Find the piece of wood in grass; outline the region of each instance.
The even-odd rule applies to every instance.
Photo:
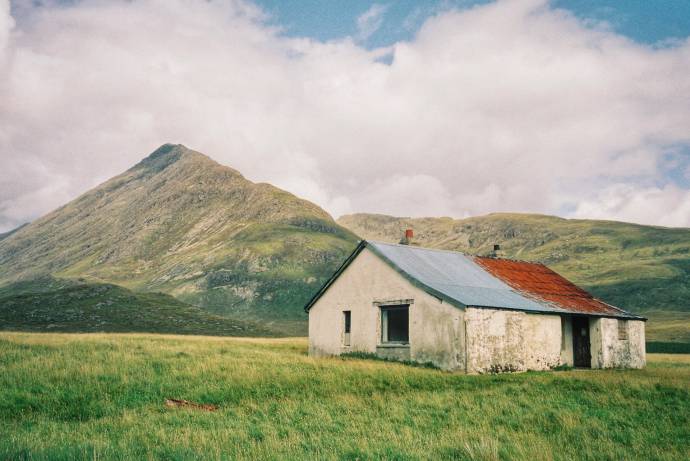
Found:
[[[215,411],[219,408],[215,405],[209,404],[202,404],[191,402],[186,400],[178,399],[166,399],[164,404],[168,407],[175,407],[190,408],[207,411]]]

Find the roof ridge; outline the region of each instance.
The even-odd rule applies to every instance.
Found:
[[[404,244],[399,244],[393,243],[374,240],[365,240],[365,242],[380,245],[385,245],[397,247],[402,248],[410,248],[423,250],[428,251],[441,252],[445,253],[458,254],[465,256],[471,257],[473,255],[462,252],[453,250],[425,247],[416,245]]]
[[[518,259],[503,257],[495,257],[478,255],[455,250],[451,250],[445,249],[428,247],[411,244],[398,244],[389,242],[385,242],[377,240],[364,240],[365,242],[370,243],[393,246],[403,248],[413,248],[427,251],[431,251],[455,254],[459,254],[471,258],[478,258],[495,260],[515,262],[539,265],[550,270],[545,264],[541,262]]]
[[[476,255],[467,255],[476,258],[503,261],[515,262],[522,263],[538,265],[546,268],[550,270],[544,263],[537,261],[532,261],[503,257],[496,257]]]

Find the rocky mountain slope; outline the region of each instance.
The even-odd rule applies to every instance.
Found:
[[[87,283],[111,283],[139,292],[164,292],[214,313],[241,319],[255,320],[289,333],[305,333],[306,318],[302,311],[303,304],[355,245],[356,237],[335,223],[329,215],[317,206],[270,185],[251,183],[239,173],[181,145],[166,144],[124,173],[109,180],[71,202],[0,240],[0,286],[50,276],[60,279],[81,279]]]
[[[494,244],[501,244],[500,256],[542,262],[609,303],[647,315],[653,320],[648,327],[648,332],[660,339],[686,341],[690,342],[690,229],[648,226],[608,221],[566,219],[545,215],[499,213],[464,219],[438,218],[404,218],[370,214],[357,214],[340,217],[337,222],[363,238],[397,243],[405,229],[412,228],[415,234],[414,242],[424,246],[461,251],[467,253],[485,255],[491,252]]]

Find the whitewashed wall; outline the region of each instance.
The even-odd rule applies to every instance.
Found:
[[[592,363],[592,368],[643,368],[646,363],[645,334],[645,322],[637,320],[627,320],[628,331],[627,339],[619,339],[618,330],[618,320],[609,318],[590,319],[590,328]]]
[[[559,315],[528,314],[524,312],[482,308],[466,308],[467,350],[467,372],[472,373],[479,373],[509,371],[544,370],[552,368],[561,364],[561,320]]]
[[[444,369],[453,370],[465,368],[464,337],[464,311],[432,296],[412,284],[369,250],[365,248],[309,311],[309,353],[314,356],[335,355],[351,351],[358,351],[424,362],[430,362]],[[380,307],[374,303],[391,302],[397,300],[410,300],[410,317],[409,348],[388,348],[380,345]],[[346,309],[351,311],[351,325],[350,346],[343,346],[344,323],[342,314]]]

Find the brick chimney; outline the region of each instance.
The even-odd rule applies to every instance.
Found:
[[[414,234],[412,229],[406,229],[399,243],[405,245],[409,245],[412,241]]]

